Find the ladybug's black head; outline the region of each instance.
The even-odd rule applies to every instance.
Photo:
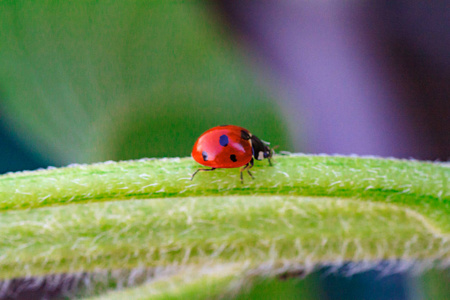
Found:
[[[251,136],[252,147],[253,155],[254,159],[259,160],[265,159],[265,158],[270,160],[273,154],[273,150],[268,146],[268,143],[262,141],[257,137],[253,135],[254,136]]]

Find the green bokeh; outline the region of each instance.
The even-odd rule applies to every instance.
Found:
[[[319,288],[317,274],[314,273],[306,278],[292,278],[282,279],[275,277],[270,277],[257,280],[255,284],[244,290],[236,297],[236,300],[255,299],[261,300],[280,299],[316,300],[324,298]]]
[[[290,148],[286,126],[277,105],[263,85],[257,83],[255,74],[249,71],[248,56],[242,55],[217,13],[204,2],[120,1],[56,1],[4,1],[0,3],[0,78],[1,120],[23,141],[45,158],[59,165],[74,162],[88,162],[146,157],[189,156],[196,137],[209,128],[221,124],[233,124],[245,127],[264,140],[270,141],[284,150]]]

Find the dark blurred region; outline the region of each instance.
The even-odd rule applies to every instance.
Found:
[[[390,71],[394,74],[393,80],[400,94],[399,101],[407,114],[412,116],[412,127],[417,140],[421,142],[419,146],[419,151],[426,152],[424,159],[439,159],[443,161],[450,159],[450,7],[448,1],[413,1],[406,3],[399,1],[381,1],[374,3],[374,23],[380,25],[373,29],[373,33],[377,37],[381,52]]]
[[[450,7],[447,1],[280,1],[225,1],[217,0],[216,7],[222,14],[226,23],[246,46],[256,62],[268,65],[273,73],[265,78],[278,93],[280,102],[290,122],[291,130],[296,134],[297,150],[302,136],[305,151],[310,152],[389,156],[433,160],[448,160],[450,155]]]
[[[13,134],[11,130],[6,127],[8,126],[0,122],[0,151],[1,155],[0,164],[0,174],[11,172],[27,170],[34,170],[40,168],[44,168],[52,164],[52,162],[43,159],[28,147],[20,142]]]
[[[323,281],[323,288],[325,296],[323,299],[331,300],[348,299],[362,299],[369,300],[386,299],[395,300],[408,299],[408,282],[407,277],[402,274],[394,274],[380,278],[378,271],[369,271],[351,276],[341,276],[338,274],[328,274]],[[322,275],[326,273],[326,269],[322,270]],[[414,299],[421,299],[418,297]]]

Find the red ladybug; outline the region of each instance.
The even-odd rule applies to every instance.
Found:
[[[271,165],[270,159],[273,155],[273,151],[267,144],[252,134],[246,129],[238,126],[230,125],[224,125],[212,128],[203,133],[197,140],[193,147],[192,156],[197,162],[205,166],[211,167],[211,169],[206,169],[200,168],[191,176],[191,181],[199,171],[212,171],[218,168],[234,168],[241,167],[240,172],[241,183],[243,181],[243,171],[247,170],[248,174],[253,178],[249,170],[254,164],[254,159],[259,160],[266,158],[269,160],[269,164]]]

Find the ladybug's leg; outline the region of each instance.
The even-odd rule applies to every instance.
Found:
[[[253,167],[254,163],[253,157],[250,162],[240,169],[240,176],[242,184],[243,182],[243,171],[246,170],[247,170],[248,173],[253,180],[254,178],[250,171],[248,170]]]
[[[200,171],[213,171],[217,168],[213,168],[209,169],[199,169],[193,173],[191,177],[191,181],[192,181],[195,175]]]
[[[244,183],[243,178],[243,171],[246,167],[248,165],[244,166],[244,167],[240,169],[240,175],[241,183]]]
[[[252,174],[251,175],[250,169],[253,167],[254,163],[253,157],[247,166],[246,169],[249,175],[253,180],[254,178]]]
[[[268,158],[269,166],[273,166],[272,161],[273,160],[275,161],[274,157],[273,159],[274,152],[275,154],[274,149],[278,148],[278,144],[277,146],[272,147],[274,148],[269,149],[269,156]]]

